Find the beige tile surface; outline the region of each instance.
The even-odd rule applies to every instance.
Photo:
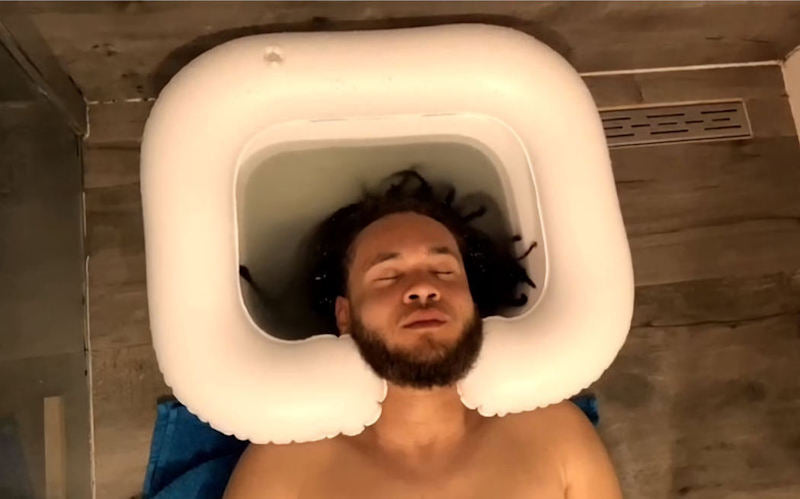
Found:
[[[614,458],[625,490],[630,497],[728,497],[732,493],[749,493],[758,498],[762,489],[800,490],[800,479],[796,472],[800,457],[800,428],[795,424],[800,405],[800,379],[790,375],[800,363],[797,311],[769,318],[689,326],[635,327],[614,365],[595,386],[602,420],[600,431]]]
[[[800,482],[790,470],[800,457],[796,425],[790,423],[800,404],[800,383],[796,376],[787,376],[798,359],[797,337],[800,330],[797,319],[800,311],[800,273],[790,274],[777,273],[754,278],[724,278],[636,288],[636,307],[628,340],[614,364],[591,389],[599,398],[600,432],[608,445],[628,497],[763,497],[781,496],[800,489]]]
[[[196,56],[218,44],[242,36],[269,32],[385,29],[455,23],[486,23],[511,27],[530,34],[551,46],[581,71],[597,71],[772,60],[783,59],[800,41],[800,6],[793,2],[390,2],[243,2],[207,3],[183,2],[87,3],[81,4],[32,2],[18,7],[33,14],[33,20],[57,56],[90,101],[154,96],[174,73]]]
[[[95,349],[92,353],[92,366],[94,375],[93,398],[94,405],[96,489],[98,498],[128,498],[137,496],[142,490],[152,434],[156,418],[156,407],[159,397],[171,394],[158,369],[152,345],[114,347],[105,349]]]

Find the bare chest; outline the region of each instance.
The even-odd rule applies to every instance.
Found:
[[[305,484],[298,495],[298,499],[320,499],[324,498],[337,499],[373,499],[377,497],[388,499],[491,499],[501,497],[505,499],[529,499],[533,497],[540,499],[563,499],[565,495],[561,485],[551,478],[542,477],[538,480],[533,477],[520,477],[504,469],[501,473],[491,476],[487,473],[471,474],[465,472],[462,476],[446,477],[436,480],[395,479],[376,473],[355,474],[349,473],[336,476],[322,476]]]
[[[564,489],[556,460],[543,449],[532,448],[520,441],[499,438],[447,460],[434,459],[415,470],[408,470],[394,462],[344,448],[317,470],[310,471],[299,490],[298,499],[346,498],[351,499],[369,498],[438,499],[528,498],[564,499]]]

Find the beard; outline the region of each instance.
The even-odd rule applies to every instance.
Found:
[[[483,341],[482,320],[474,310],[472,316],[464,327],[459,339],[451,346],[441,344],[429,335],[422,338],[422,346],[411,351],[401,350],[391,350],[376,332],[365,327],[356,313],[352,320],[351,335],[359,350],[361,356],[378,376],[396,385],[421,389],[449,386],[466,376],[478,357]]]

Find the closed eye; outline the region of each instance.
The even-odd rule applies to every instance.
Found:
[[[396,279],[400,277],[399,275],[394,275],[396,276],[389,276],[375,279],[378,281],[389,280],[391,280]],[[450,275],[455,273],[452,271],[434,271],[433,273],[437,275]]]

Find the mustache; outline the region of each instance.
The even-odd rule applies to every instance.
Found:
[[[399,319],[404,320],[411,316],[413,314],[417,312],[426,311],[436,311],[446,315],[452,318],[456,317],[448,308],[439,306],[431,305],[425,306],[413,306],[404,308],[399,316]]]

